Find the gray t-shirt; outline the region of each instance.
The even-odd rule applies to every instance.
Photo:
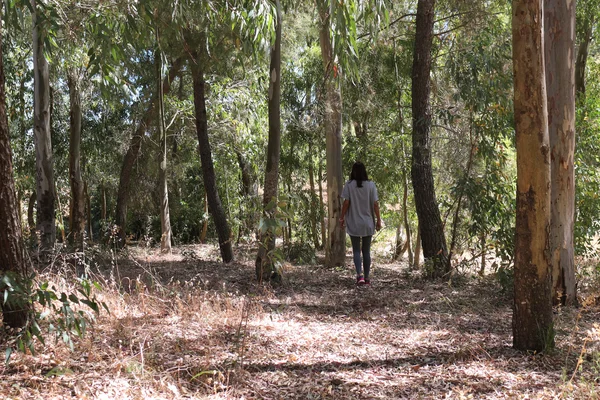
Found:
[[[372,236],[375,232],[374,209],[374,204],[378,199],[378,193],[374,182],[370,181],[362,181],[362,187],[357,187],[357,182],[354,180],[346,182],[342,192],[342,197],[350,202],[348,210],[345,216],[346,231],[351,236]]]

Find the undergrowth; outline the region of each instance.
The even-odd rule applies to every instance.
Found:
[[[92,308],[73,305],[74,312],[86,310],[92,318],[86,327],[87,336],[73,336],[70,345],[48,331],[49,322],[39,324],[46,344],[35,353],[13,353],[3,373],[7,383],[0,386],[8,398],[62,397],[66,394],[91,398],[200,398],[288,397],[283,387],[314,398],[366,398],[390,396],[385,379],[409,380],[416,396],[429,385],[433,376],[451,389],[466,367],[485,374],[499,395],[505,374],[524,384],[508,397],[534,394],[534,398],[597,399],[600,369],[597,305],[592,294],[574,315],[559,310],[559,352],[550,356],[524,356],[510,350],[508,332],[487,324],[472,326],[499,304],[490,303],[481,284],[498,291],[498,285],[485,280],[465,282],[459,287],[440,284],[433,288],[423,280],[406,280],[398,271],[386,272],[386,266],[379,264],[373,290],[354,293],[354,288],[345,289],[345,281],[352,282],[352,269],[331,271],[311,266],[291,267],[289,282],[278,290],[253,283],[252,261],[232,267],[211,261],[215,249],[199,246],[171,255],[161,255],[151,249],[131,249],[128,253],[91,248],[79,263],[72,263],[73,255],[61,254],[37,275],[36,282],[43,282],[58,295],[52,300],[60,306],[62,293],[76,293],[82,278],[99,285],[90,287],[90,295],[111,312],[96,314]],[[562,372],[562,378],[539,392],[528,392],[525,371],[530,371],[546,370]],[[463,381],[461,388],[447,393],[447,398],[459,398],[458,392],[478,398],[493,398],[478,381]],[[358,375],[372,373],[369,390],[352,384]],[[20,383],[41,378],[45,388],[27,388]],[[443,349],[438,357],[430,354],[435,347]],[[504,326],[504,315],[492,320]],[[447,372],[432,370],[438,364]],[[470,297],[463,294],[476,290]]]

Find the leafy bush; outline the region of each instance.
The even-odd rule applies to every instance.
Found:
[[[285,259],[290,262],[293,262],[299,264],[307,264],[312,265],[316,264],[316,253],[314,248],[311,244],[307,243],[298,242],[294,242],[285,246],[283,250],[284,251]]]
[[[34,343],[36,338],[43,344],[45,343],[43,332],[40,324],[46,325],[47,333],[57,339],[61,338],[73,351],[73,337],[82,338],[85,334],[88,326],[100,312],[101,305],[108,313],[108,308],[104,302],[100,302],[92,292],[92,287],[101,290],[100,285],[96,282],[91,282],[87,279],[77,278],[78,289],[73,293],[59,292],[55,286],[46,281],[36,285],[34,275],[25,279],[20,279],[15,273],[7,272],[0,280],[0,286],[3,290],[3,305],[9,304],[24,309],[34,310],[25,326],[17,330],[12,338],[6,351],[5,363],[9,362],[12,351],[17,350],[24,353],[28,350],[33,354],[35,353]]]

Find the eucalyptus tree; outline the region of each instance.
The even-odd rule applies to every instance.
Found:
[[[226,60],[239,42],[248,50],[254,49],[259,50],[272,25],[273,18],[270,5],[266,2],[258,2],[253,4],[241,3],[232,3],[215,1],[193,5],[194,7],[183,13],[179,9],[177,17],[185,21],[182,35],[186,47],[190,49],[189,61],[193,83],[195,118],[204,183],[210,212],[213,217],[217,231],[222,259],[226,263],[233,260],[230,226],[219,195],[208,129],[206,77],[208,73],[220,66],[215,56],[217,52]]]
[[[205,83],[203,66],[207,61],[208,54],[203,51],[203,47],[199,46],[195,52],[194,59],[191,60],[191,67],[193,82],[196,125],[203,176],[204,184],[207,195],[207,201],[216,226],[219,240],[219,246],[223,262],[227,263],[233,261],[234,256],[232,247],[230,227],[219,196],[213,162],[208,131],[208,123],[207,116]]]
[[[55,203],[56,195],[55,190],[53,157],[50,124],[50,95],[48,63],[45,56],[45,43],[48,33],[50,19],[44,13],[48,11],[42,3],[38,3],[37,0],[31,0],[33,27],[33,53],[34,75],[34,132],[36,155],[37,230],[39,230],[41,250],[46,251],[52,248],[56,239],[55,212]]]
[[[70,220],[70,240],[79,250],[83,250],[85,227],[86,225],[84,189],[84,184],[81,171],[81,146],[82,116],[81,95],[80,91],[81,83],[78,72],[76,68],[71,68],[68,72],[68,80],[70,104],[70,140],[69,163],[69,175],[71,187]]]
[[[553,298],[563,304],[573,304],[577,303],[576,292],[574,249],[575,198],[575,178],[574,167],[575,143],[575,2],[570,0],[544,0],[544,23],[545,69],[549,130],[551,168],[551,205],[550,250],[551,254]]]
[[[24,256],[21,225],[19,214],[19,208],[16,196],[12,164],[12,155],[10,143],[6,102],[4,66],[3,62],[2,29],[2,8],[0,8],[0,290],[7,295],[17,285],[23,285],[28,276],[28,271]],[[32,311],[27,302],[15,296],[5,297],[0,306],[3,317],[3,324],[9,327],[16,328],[24,327],[30,319]],[[14,286],[10,289],[7,284]]]
[[[275,38],[270,51],[271,55],[269,74],[268,106],[269,114],[269,135],[267,151],[267,162],[265,172],[263,203],[263,217],[267,227],[261,235],[258,253],[256,260],[256,276],[259,281],[266,279],[276,281],[281,281],[281,271],[275,267],[272,255],[275,245],[277,223],[267,223],[276,220],[278,201],[279,164],[281,145],[281,121],[280,112],[281,90],[281,42],[282,20],[281,6],[279,0],[276,0]]]
[[[78,5],[66,2],[53,2],[50,7],[44,10],[44,15],[40,14],[47,30],[51,25],[54,31],[50,42],[55,44],[51,55],[53,59],[60,60],[55,68],[54,75],[65,76],[69,95],[69,124],[68,179],[70,186],[69,227],[69,242],[79,250],[83,250],[84,236],[86,224],[84,189],[81,166],[82,109],[81,94],[84,69],[83,65],[87,57],[83,51],[84,45],[83,27],[87,11]],[[51,106],[54,116],[58,115],[55,108]],[[53,93],[60,93],[60,85],[55,85],[59,88]],[[56,135],[52,142],[57,142]],[[52,98],[60,97],[53,94]],[[60,205],[60,200],[57,194],[57,199]],[[53,150],[56,154],[56,145]]]
[[[160,210],[161,232],[161,252],[171,252],[171,239],[172,233],[171,228],[169,206],[169,196],[167,176],[167,137],[165,125],[163,84],[162,61],[163,56],[161,48],[159,28],[157,25],[155,28],[156,46],[155,55],[156,72],[157,94],[157,101],[158,109],[156,122],[158,134],[159,144],[161,148],[159,159],[160,164],[158,184],[160,192]]]
[[[548,247],[550,239],[550,145],[548,131],[547,99],[545,85],[543,20],[543,0],[517,0],[513,2],[512,19],[514,88],[514,110],[517,156],[517,196],[514,280],[513,339],[514,348],[522,350],[542,351],[552,347],[554,343],[552,308],[552,281],[551,260]]]
[[[335,55],[331,36],[332,26],[332,19],[331,10],[335,10],[337,5],[336,1],[329,2],[325,0],[316,0],[319,14],[319,35],[325,80],[325,110],[324,121],[326,140],[327,179],[328,209],[328,231],[326,247],[326,265],[331,266],[343,265],[345,260],[345,231],[338,222],[341,212],[341,193],[344,184],[342,166],[342,105],[340,85],[341,73],[340,67],[336,63]]]
[[[319,36],[324,74],[324,96],[325,100],[324,123],[326,142],[328,212],[326,254],[326,264],[330,266],[344,265],[345,259],[345,231],[338,222],[341,214],[341,193],[344,182],[342,166],[342,107],[341,80],[345,74],[352,77],[357,75],[356,53],[357,49],[357,21],[362,19],[366,30],[377,31],[381,22],[387,21],[388,14],[383,1],[375,0],[367,2],[355,1],[342,2],[323,0],[316,0],[318,16]]]
[[[411,174],[417,213],[419,219],[420,233],[424,257],[431,262],[431,267],[425,272],[430,276],[436,278],[445,276],[450,270],[446,241],[440,213],[436,199],[432,169],[431,146],[430,136],[431,128],[431,108],[429,99],[431,86],[430,77],[432,58],[431,52],[435,14],[435,0],[419,0],[417,8],[414,55],[412,74],[412,112],[413,128],[412,161]]]

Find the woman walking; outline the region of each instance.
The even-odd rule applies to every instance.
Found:
[[[375,230],[379,231],[381,227],[381,221],[378,200],[378,193],[375,184],[369,180],[364,164],[355,161],[350,175],[350,179],[345,185],[342,192],[343,204],[340,222],[341,227],[345,227],[351,239],[353,252],[353,259],[357,276],[356,285],[370,285],[370,278],[371,257],[370,252],[371,240]]]

